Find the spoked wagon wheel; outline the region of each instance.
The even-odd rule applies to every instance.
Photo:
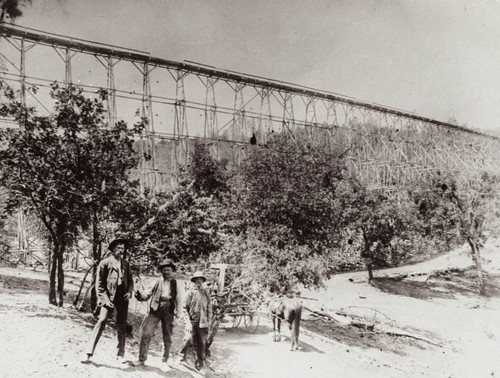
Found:
[[[238,314],[232,314],[231,317],[231,324],[233,328],[237,328],[240,325],[241,321],[242,315]]]
[[[246,328],[248,332],[253,333],[257,330],[259,323],[260,319],[260,315],[256,312],[249,312],[251,313],[246,313],[244,316],[244,323]]]

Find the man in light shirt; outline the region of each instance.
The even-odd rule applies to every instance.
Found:
[[[151,299],[148,314],[142,322],[139,349],[139,357],[138,361],[134,362],[134,366],[143,366],[147,358],[151,338],[159,322],[161,322],[163,334],[164,349],[162,361],[166,363],[169,357],[174,318],[178,318],[182,311],[181,297],[180,288],[176,280],[172,278],[173,271],[176,271],[176,266],[170,259],[166,258],[160,263],[158,267],[161,272],[162,276],[157,279],[149,289],[144,292],[136,291],[136,298],[140,301],[146,301]]]

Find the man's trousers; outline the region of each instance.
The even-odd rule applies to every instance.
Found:
[[[157,310],[150,309],[148,314],[143,321],[141,327],[139,354],[139,361],[146,361],[151,339],[158,324],[161,323],[162,329],[164,347],[163,356],[163,360],[165,363],[168,359],[170,350],[174,316],[173,311],[171,311],[169,302],[161,302]]]
[[[124,294],[121,290],[117,290],[116,296],[113,302],[116,311],[116,315],[117,337],[118,341],[117,350],[117,356],[124,356],[125,348],[126,331],[128,311],[128,306],[129,302],[122,299]],[[114,310],[103,306],[101,306],[98,320],[94,327],[90,341],[88,345],[87,352],[88,355],[92,356],[108,320],[111,316]]]
[[[204,327],[200,329],[199,324],[193,324],[192,327],[191,336],[190,340],[186,340],[186,341],[179,353],[184,359],[190,345],[192,345],[196,353],[197,358],[196,362],[196,366],[198,369],[204,366],[206,345],[208,337],[208,328]]]

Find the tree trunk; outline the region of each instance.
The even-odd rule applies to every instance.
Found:
[[[373,278],[373,269],[372,264],[368,264],[367,267],[369,279],[369,281],[373,280],[374,276]]]
[[[479,282],[479,294],[484,296],[485,294],[486,296],[486,283],[483,274],[482,264],[481,262],[480,251],[478,243],[476,240],[472,240],[472,238],[467,239],[472,251],[472,257],[476,270]]]
[[[57,273],[57,295],[58,303],[57,303],[59,307],[63,307],[64,298],[64,276],[63,265],[64,249],[65,248],[61,247],[58,254]]]
[[[79,290],[73,302],[73,306],[77,306],[79,300],[88,275],[92,269],[92,267],[90,267],[86,272],[82,280],[80,285]]]
[[[101,246],[100,235],[98,227],[98,219],[97,214],[98,213],[94,212],[93,221],[93,233],[92,254],[93,264],[92,271],[92,286],[95,287],[97,271],[98,265],[101,259]],[[91,292],[91,299],[90,301],[91,311],[94,312],[97,306],[97,295],[96,290],[92,289]]]
[[[364,249],[361,254],[361,255],[364,259],[365,264],[367,268],[369,279],[369,281],[373,280],[373,269],[372,260],[370,252],[370,247],[367,236],[365,230],[361,227],[364,243]]]
[[[49,303],[53,305],[57,305],[56,298],[56,283],[57,261],[57,256],[56,249],[53,245],[53,248],[50,253],[49,260]]]
[[[48,246],[49,254],[47,267],[49,275],[50,277],[51,267],[51,261],[52,255],[51,255],[53,247],[53,245],[51,241],[49,240]]]

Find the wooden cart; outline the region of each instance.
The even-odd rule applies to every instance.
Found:
[[[253,290],[251,283],[239,280],[232,280],[227,273],[236,267],[234,265],[222,264],[212,264],[210,268],[218,271],[216,284],[212,284],[212,294],[213,316],[207,342],[207,355],[209,355],[209,348],[213,341],[223,319],[227,316],[230,320],[230,324],[235,328],[243,324],[246,330],[251,333],[256,332],[260,319],[260,315],[259,310],[262,303],[262,299],[260,294],[257,290]]]

